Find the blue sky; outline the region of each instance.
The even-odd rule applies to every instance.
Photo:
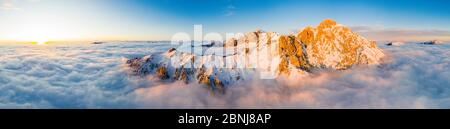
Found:
[[[355,28],[355,31],[374,40],[426,40],[433,39],[450,40],[450,1],[446,0],[0,0],[0,28],[0,40],[37,40],[41,38],[51,40],[77,40],[167,40],[174,34],[178,32],[192,33],[194,24],[202,24],[204,33],[211,32],[226,33],[247,32],[259,29],[278,32],[284,34],[293,33],[307,26],[315,26],[325,19],[331,18],[342,24]]]

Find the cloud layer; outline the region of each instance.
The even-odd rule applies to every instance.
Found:
[[[130,69],[125,65],[126,59],[150,54],[155,52],[167,50],[170,46],[163,44],[137,43],[109,43],[98,45],[60,45],[38,46],[9,45],[0,47],[0,108],[450,108],[450,45],[426,45],[408,44],[398,47],[381,46],[389,56],[384,65],[369,67],[357,67],[344,71],[324,71],[315,73],[308,77],[293,79],[261,80],[251,80],[228,87],[225,94],[213,94],[202,85],[192,84],[187,85],[181,82],[163,82],[152,76],[141,77],[130,75]]]
[[[147,54],[154,49],[155,45],[150,46],[128,43],[130,44],[113,44],[93,46],[87,45],[56,45],[42,46],[32,45],[28,46],[16,45],[5,45],[0,48],[0,108],[129,108],[134,107],[133,96],[130,92],[139,85],[139,78],[129,77],[127,73],[128,69],[123,66],[126,59],[136,56],[141,56]]]
[[[424,41],[435,40],[450,41],[450,31],[442,30],[417,30],[409,29],[389,28],[385,28],[381,26],[354,26],[353,25],[352,30],[372,40],[385,41]]]

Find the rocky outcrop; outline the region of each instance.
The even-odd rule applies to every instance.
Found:
[[[390,42],[385,45],[389,46],[401,46],[405,44],[404,42]]]
[[[142,75],[153,74],[162,79],[180,80],[186,83],[195,82],[209,86],[212,90],[223,92],[227,85],[244,80],[275,77],[275,78],[281,75],[291,77],[301,75],[306,75],[314,69],[329,69],[344,70],[356,65],[376,65],[381,63],[380,59],[384,57],[382,50],[378,48],[374,42],[366,39],[351,31],[350,29],[331,20],[326,20],[316,27],[307,27],[295,35],[283,35],[273,32],[258,31],[247,33],[243,37],[229,39],[222,45],[214,47],[214,45],[208,46],[206,51],[203,50],[204,45],[196,45],[204,43],[193,43],[174,48],[162,53],[157,53],[142,58],[130,59],[128,62],[129,66],[133,68],[136,73]],[[201,48],[202,49],[192,48],[192,46]]]
[[[421,44],[429,45],[433,45],[442,44],[443,42],[437,40],[433,40],[433,41],[422,42]]]

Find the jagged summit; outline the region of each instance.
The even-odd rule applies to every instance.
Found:
[[[211,51],[199,54],[194,52],[182,51],[181,48],[174,48],[164,53],[157,53],[141,58],[128,60],[128,64],[139,74],[155,74],[162,79],[182,80],[187,83],[192,82],[197,82],[203,84],[210,85],[212,89],[222,89],[226,85],[249,79],[260,78],[275,78],[281,75],[291,77],[296,77],[308,75],[311,70],[323,68],[341,70],[347,69],[355,65],[372,65],[380,64],[380,60],[384,55],[381,49],[377,48],[375,42],[366,39],[353,32],[347,27],[338,24],[332,20],[325,20],[316,27],[306,27],[296,35],[281,35],[275,32],[267,32],[259,30],[247,33],[242,37],[235,39],[228,39],[223,47],[213,47],[207,48]]]
[[[297,38],[299,38],[300,42],[305,45],[305,50],[308,55],[309,62],[312,66],[319,67],[327,67],[337,69],[345,69],[350,67],[356,64],[379,64],[379,59],[384,56],[383,52],[377,48],[376,43],[368,40],[351,31],[349,28],[342,25],[338,25],[335,21],[331,20],[326,20],[321,23],[316,28],[310,27],[306,28],[298,34]]]
[[[333,27],[337,25],[337,23],[333,20],[329,19],[325,19],[327,20],[322,21],[317,28],[320,29],[332,28]]]

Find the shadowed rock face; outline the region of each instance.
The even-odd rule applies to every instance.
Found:
[[[162,79],[182,80],[187,83],[194,82],[207,85],[214,90],[224,91],[225,86],[242,80],[253,79],[256,77],[261,77],[263,73],[276,76],[281,75],[291,77],[300,77],[297,75],[307,75],[311,70],[323,68],[341,70],[347,69],[355,65],[375,65],[380,64],[380,59],[384,57],[383,51],[376,47],[375,43],[364,38],[353,32],[348,28],[338,24],[332,20],[325,20],[316,27],[306,27],[296,35],[280,35],[274,32],[268,32],[258,31],[247,33],[242,37],[235,39],[229,39],[223,46],[217,47],[207,46],[213,53],[194,53],[176,48],[171,49],[164,53],[155,54],[139,59],[133,59],[129,60],[129,66],[136,70],[135,72],[142,75],[153,74]]]

